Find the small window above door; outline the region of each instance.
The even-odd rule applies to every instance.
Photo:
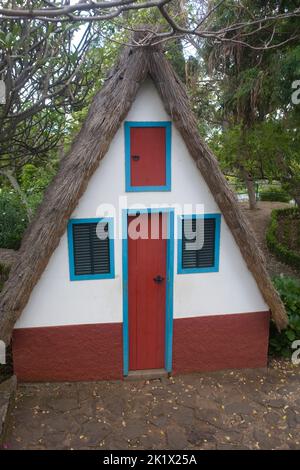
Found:
[[[125,122],[125,155],[126,177],[126,192],[132,192],[155,191],[171,191],[171,122],[128,122]]]

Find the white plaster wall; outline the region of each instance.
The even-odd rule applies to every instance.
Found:
[[[122,322],[122,241],[116,236],[115,243],[115,279],[76,281],[70,282],[69,277],[68,245],[66,232],[50,260],[39,282],[34,289],[27,305],[15,328],[61,325],[116,322]],[[121,126],[100,166],[93,176],[86,191],[71,218],[89,218],[105,215],[97,209],[100,204],[109,203],[118,208],[119,195],[128,197],[128,204],[142,204],[149,206],[154,203],[159,204],[203,204],[205,213],[215,213],[219,210],[203,179],[177,130],[172,125],[172,192],[125,193],[125,163],[123,126]],[[248,270],[237,246],[223,218],[221,222],[220,267],[219,273],[177,275],[177,247],[175,242],[174,277],[174,314],[176,318],[261,311],[268,309],[251,274]],[[142,86],[126,120],[135,121],[164,121],[170,119],[165,110],[152,82],[148,81]],[[118,213],[115,223],[118,232]]]

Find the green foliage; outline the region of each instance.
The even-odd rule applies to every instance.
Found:
[[[268,247],[280,260],[289,265],[295,268],[300,270],[300,254],[294,251],[288,246],[284,244],[278,240],[278,230],[280,226],[279,219],[281,217],[289,218],[289,224],[297,223],[299,216],[299,208],[289,208],[287,209],[279,209],[272,212],[270,224],[268,228],[266,238]],[[290,232],[291,224],[288,228],[288,235]]]
[[[238,173],[238,165],[241,165],[257,179],[262,179],[266,177],[269,179],[282,180],[289,191],[292,190],[292,185],[296,183],[298,177],[300,182],[300,142],[299,133],[292,122],[290,129],[285,127],[285,124],[274,119],[267,121],[259,122],[248,129],[243,129],[240,123],[221,132],[216,132],[211,136],[210,145],[217,155],[223,170]],[[285,178],[287,167],[290,171],[290,178]]]
[[[35,165],[29,163],[25,165],[24,164],[21,175],[21,186],[24,191],[26,191],[31,187],[32,181],[36,174],[37,169]]]
[[[220,109],[220,120],[211,133],[211,144],[215,149],[223,170],[232,172],[239,177],[249,174],[254,179],[277,179],[287,186],[287,190],[295,199],[297,203],[300,199],[300,136],[298,130],[300,126],[300,106],[291,104],[292,82],[299,79],[300,49],[299,42],[294,34],[298,28],[294,18],[284,20],[276,26],[276,34],[273,39],[273,48],[263,51],[242,46],[237,40],[236,44],[222,43],[216,44],[214,40],[206,39],[203,49],[207,72],[215,83]],[[232,22],[245,23],[250,22],[263,11],[266,16],[281,9],[287,12],[296,7],[293,1],[278,2],[278,0],[263,2],[245,0],[241,8],[237,7],[237,3],[231,0],[225,0],[210,18],[212,27],[216,29],[225,28]],[[247,39],[255,45],[266,43],[269,32],[264,28],[260,28]],[[284,43],[281,47],[275,48],[274,43]],[[217,0],[212,4],[218,4]]]
[[[285,191],[281,188],[279,188],[276,186],[269,186],[268,188],[264,188],[264,189],[260,191],[259,196],[260,200],[263,201],[268,201],[285,202],[287,203],[291,201],[291,196]]]
[[[43,196],[45,190],[53,178],[56,173],[57,169],[57,163],[55,160],[50,162],[44,167],[40,166],[38,167],[32,164],[27,164],[23,167],[22,172],[20,178],[20,185],[26,196],[29,204],[34,213],[42,200]]]
[[[245,194],[247,191],[244,182],[237,178],[232,176],[229,176],[226,178],[232,190],[237,194]]]
[[[252,150],[250,145],[248,145],[249,140],[249,136],[244,134],[244,136],[240,125],[236,125],[228,128],[222,132],[218,132],[214,133],[209,142],[211,147],[214,151],[218,158],[223,171],[237,172],[237,162],[243,158],[243,163],[248,171],[254,172],[256,163],[252,156]]]
[[[26,210],[18,194],[13,190],[9,190],[7,186],[2,185],[2,189],[0,189],[0,248],[5,248],[18,249],[20,245],[24,231],[28,223]],[[56,173],[57,169],[57,164],[56,160],[52,160],[44,167],[40,166],[38,167],[32,164],[26,164],[22,169],[19,179],[20,187],[24,194],[30,207],[34,213],[42,200],[44,192],[47,187]]]
[[[279,84],[276,90],[277,94],[276,99],[282,103],[289,105],[291,100],[291,88],[285,85],[288,83],[292,84],[295,80],[299,80],[300,74],[300,47],[298,44],[297,46],[288,48],[283,55],[281,51],[276,52],[276,59],[273,64],[273,72],[277,71]]]
[[[271,322],[270,332],[269,351],[271,355],[282,356],[288,358],[290,358],[293,352],[292,345],[293,341],[300,339],[300,282],[295,279],[287,277],[277,277],[273,280],[275,287],[279,293],[284,304],[287,312],[289,323],[287,329],[279,333],[274,323]]]
[[[0,190],[0,247],[5,248],[18,249],[20,245],[22,237],[27,225],[27,216],[23,205],[13,191]]]
[[[179,76],[182,81],[184,82],[186,81],[185,60],[183,52],[183,48],[182,44],[180,40],[171,41],[166,52],[166,55],[168,59]]]

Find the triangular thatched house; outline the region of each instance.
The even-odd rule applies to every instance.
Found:
[[[150,46],[126,48],[101,90],[94,98],[88,116],[69,153],[61,163],[60,169],[23,241],[19,256],[12,269],[2,295],[0,307],[0,335],[7,343],[12,336],[15,371],[21,380],[67,380],[119,378],[141,370],[154,370],[159,373],[265,366],[267,359],[269,317],[270,311],[278,329],[285,328],[287,320],[283,305],[268,276],[264,260],[253,234],[214,157],[199,135],[196,120],[191,110],[185,88],[160,49]],[[190,241],[190,232],[197,232],[197,240]],[[143,237],[131,235],[143,230]]]

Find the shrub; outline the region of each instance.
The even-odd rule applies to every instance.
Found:
[[[27,219],[26,212],[21,202],[16,194],[12,190],[11,192],[2,190],[0,193],[0,247],[5,248],[18,249],[21,242],[22,236],[27,225]]]
[[[300,281],[289,277],[276,277],[273,281],[276,289],[277,289],[286,308],[289,321],[287,329],[279,333],[274,323],[271,321],[270,331],[269,354],[279,356],[290,358],[294,351],[291,346],[295,340],[300,340]]]
[[[259,196],[260,200],[263,201],[286,202],[287,204],[292,199],[290,195],[285,191],[283,189],[279,188],[276,186],[271,186],[267,188],[260,191]]]
[[[266,238],[268,247],[280,260],[289,265],[295,268],[300,270],[300,255],[285,245],[280,242],[277,237],[277,233],[279,226],[279,218],[283,216],[289,217],[291,220],[296,219],[299,217],[299,208],[289,208],[287,209],[279,209],[272,211],[271,220],[270,224],[267,231]]]

